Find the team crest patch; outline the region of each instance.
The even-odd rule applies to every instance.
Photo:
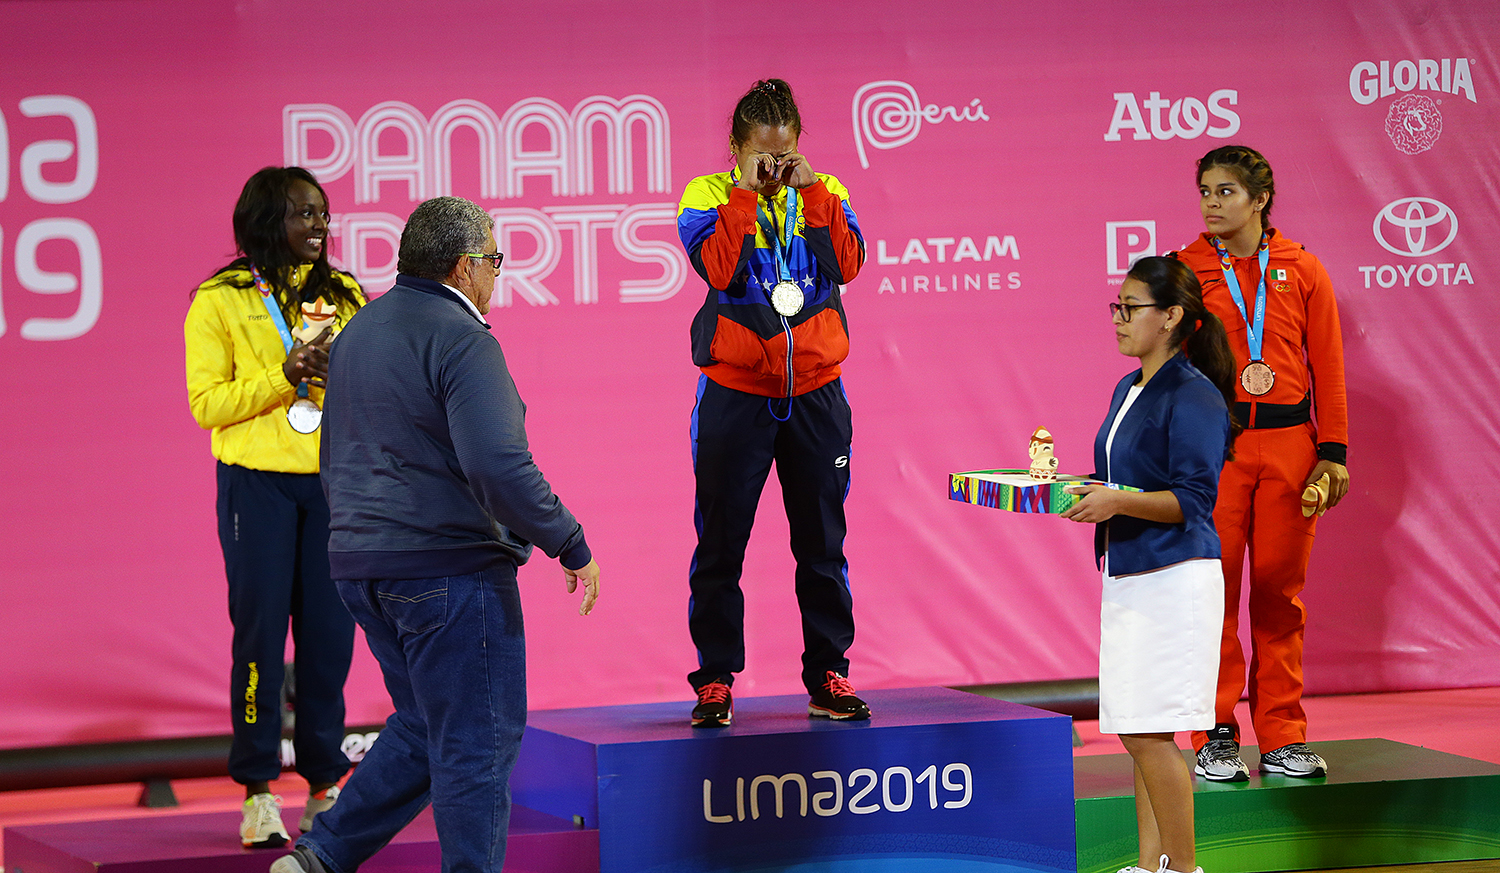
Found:
[[[1280,293],[1288,293],[1291,289],[1290,283],[1286,282],[1273,282],[1272,286],[1274,290]]]

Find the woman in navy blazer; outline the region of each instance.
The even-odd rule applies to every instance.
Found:
[[[1234,398],[1234,361],[1222,322],[1204,307],[1196,274],[1175,259],[1154,257],[1136,262],[1121,287],[1118,302],[1109,304],[1120,352],[1139,359],[1142,366],[1119,381],[1095,443],[1096,478],[1137,492],[1091,484],[1071,488],[1083,497],[1063,517],[1096,525],[1096,557],[1105,578],[1101,610],[1100,731],[1119,734],[1134,763],[1140,859],[1130,871],[1195,871],[1192,779],[1173,733],[1212,726],[1223,603],[1219,542],[1212,519],[1220,473],[1237,430],[1226,405]]]

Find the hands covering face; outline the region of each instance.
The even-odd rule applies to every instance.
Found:
[[[753,191],[762,196],[769,197],[775,196],[783,186],[801,189],[814,183],[817,179],[806,159],[801,153],[791,152],[778,157],[767,153],[746,151],[738,156],[739,179],[738,186]]]

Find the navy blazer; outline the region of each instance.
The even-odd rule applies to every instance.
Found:
[[[1124,416],[1114,436],[1112,467],[1106,464],[1105,447],[1110,427],[1129,390],[1142,374],[1139,368],[1117,384],[1108,413],[1095,440],[1096,478],[1109,468],[1111,482],[1149,491],[1169,490],[1177,496],[1184,518],[1181,523],[1165,523],[1118,515],[1096,526],[1096,564],[1108,550],[1110,575],[1138,574],[1194,558],[1220,558],[1222,549],[1212,519],[1221,472],[1228,453],[1231,420],[1219,390],[1180,353],[1163,364]]]

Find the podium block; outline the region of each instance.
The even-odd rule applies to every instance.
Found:
[[[758,870],[882,873],[1036,871],[1073,873],[1076,867],[1070,718],[1052,713],[940,687],[861,692],[875,714],[868,722],[835,722],[807,717],[805,695],[736,699],[732,727],[696,730],[688,724],[689,703],[651,704],[532,712],[511,784],[515,802],[565,819],[577,816],[599,832],[600,873],[699,873]]]
[[[1194,778],[1197,863],[1215,873],[1240,873],[1397,865],[1500,858],[1500,766],[1381,738],[1315,743],[1315,750],[1329,762],[1328,778],[1300,779],[1254,773],[1248,782],[1219,784]],[[1136,838],[1131,761],[1126,755],[1080,757],[1076,763],[1079,873],[1111,873],[1136,861]],[[1241,757],[1253,767],[1258,759],[1257,747],[1245,746]]]

